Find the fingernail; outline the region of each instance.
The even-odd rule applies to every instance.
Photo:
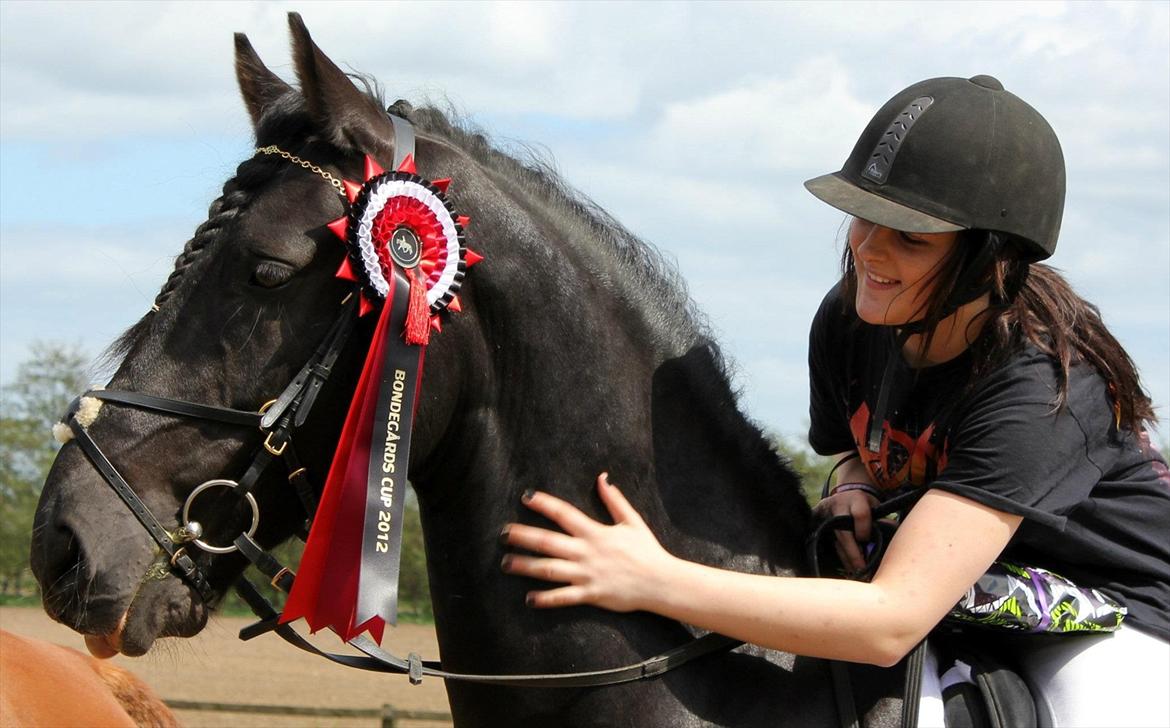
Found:
[[[535,606],[535,595],[531,593],[528,593],[525,598],[525,604],[530,607]]]
[[[535,491],[532,489],[527,489],[522,493],[521,497],[522,503],[527,503],[531,501],[535,495]]]
[[[504,544],[508,544],[508,539],[510,532],[510,525],[504,526],[499,535],[499,539],[500,543]]]
[[[508,571],[512,563],[513,559],[513,555],[506,555],[502,558],[500,566],[503,571]]]

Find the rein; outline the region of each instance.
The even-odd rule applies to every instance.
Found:
[[[239,551],[280,590],[288,594],[297,576],[259,545],[253,538],[261,516],[252,492],[260,476],[275,459],[283,459],[308,519],[298,535],[304,539],[317,510],[317,498],[292,445],[292,435],[305,421],[354,327],[357,296],[348,296],[327,335],[293,379],[276,398],[254,412],[122,390],[90,390],[72,402],[64,419],[87,458],[160,547],[162,558],[147,574],[163,576],[172,571],[189,584],[208,605],[216,596],[204,572],[188,552],[191,546],[217,555]],[[78,420],[81,400],[86,397],[160,413],[245,427],[256,427],[266,436],[240,480],[214,479],[201,484],[188,495],[181,510],[182,523],[171,532],[152,513]],[[316,648],[297,632],[242,574],[233,586],[260,620],[239,632],[244,641],[272,631],[294,646],[342,665],[372,671],[408,675],[412,684],[418,684],[424,676],[482,684],[539,687],[593,687],[631,682],[660,675],[707,654],[739,647],[743,642],[713,632],[634,664],[602,670],[555,674],[473,674],[444,671],[438,661],[428,661],[411,652],[405,660],[381,649],[368,635],[360,634],[347,642],[365,655],[334,654]],[[190,519],[191,505],[202,494],[215,487],[229,488],[248,503],[252,515],[250,527],[227,546],[210,545],[204,538],[203,525]],[[413,131],[407,121],[391,116],[397,140],[396,156],[408,156],[413,150]],[[264,148],[257,152],[278,155],[316,174],[328,175],[312,164],[274,148]]]
[[[872,510],[871,547],[867,553],[865,566],[853,578],[870,579],[877,570],[894,527],[883,519],[896,513],[905,514],[925,493],[925,489],[915,488],[900,494],[880,504]],[[917,728],[919,695],[925,654],[925,639],[910,652],[906,660],[906,673],[903,690],[903,701],[900,728]],[[854,693],[847,663],[837,660],[829,660],[830,669],[840,728],[860,728],[860,722],[856,709]],[[827,518],[817,525],[806,540],[807,559],[814,577],[822,577],[822,548],[834,531],[852,531],[854,527],[853,515],[845,514]],[[822,497],[828,496],[829,479],[835,470],[854,455],[838,462],[827,475]]]

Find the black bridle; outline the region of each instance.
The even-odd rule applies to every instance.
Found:
[[[353,329],[355,304],[350,296],[320,345],[280,395],[257,411],[242,410],[123,390],[89,390],[71,403],[64,419],[84,453],[107,483],[128,507],[163,552],[170,567],[194,588],[206,603],[215,596],[204,573],[187,552],[190,544],[212,553],[247,552],[234,542],[232,546],[214,546],[202,540],[202,525],[189,519],[191,505],[198,496],[215,486],[229,487],[249,504],[253,515],[251,527],[235,539],[264,552],[252,538],[259,521],[258,507],[252,492],[261,474],[275,458],[283,458],[289,468],[289,480],[294,486],[310,519],[316,508],[315,495],[292,445],[292,432],[304,422]],[[188,496],[182,508],[183,522],[175,531],[168,531],[113,465],[77,417],[82,399],[86,397],[156,412],[244,427],[257,427],[266,436],[240,480],[214,479],[197,486]],[[280,578],[291,582],[291,571]]]
[[[354,328],[356,297],[350,296],[343,302],[340,313],[320,345],[278,397],[254,412],[122,390],[90,390],[72,402],[64,419],[87,458],[161,548],[160,560],[147,576],[174,572],[191,586],[208,605],[216,598],[205,573],[187,551],[192,546],[215,554],[238,551],[270,579],[273,586],[287,594],[296,576],[253,539],[261,514],[252,492],[260,476],[275,459],[283,459],[309,520],[298,535],[304,539],[316,509],[316,494],[291,442],[294,432],[304,423]],[[168,531],[126,481],[78,419],[81,400],[86,397],[160,413],[239,426],[259,428],[265,438],[239,480],[215,479],[204,482],[189,493],[182,508],[182,523],[173,531]],[[412,652],[405,660],[383,650],[365,634],[348,642],[365,656],[328,653],[313,646],[289,625],[280,623],[280,614],[243,574],[233,586],[261,621],[242,629],[239,638],[246,640],[274,631],[292,645],[340,664],[370,671],[406,674],[415,685],[425,676],[483,684],[540,687],[591,687],[624,683],[657,676],[704,655],[741,646],[743,642],[713,632],[633,665],[594,671],[557,674],[474,674],[445,672],[438,661],[425,661]],[[228,546],[215,546],[203,540],[203,526],[189,518],[193,501],[215,486],[229,488],[247,502],[252,512],[252,524]]]

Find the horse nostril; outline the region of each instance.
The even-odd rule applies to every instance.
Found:
[[[68,608],[77,606],[79,586],[85,581],[84,566],[84,556],[80,541],[74,531],[64,524],[58,523],[41,529],[34,538],[30,564],[41,589],[45,610],[52,618],[65,623],[69,622]]]

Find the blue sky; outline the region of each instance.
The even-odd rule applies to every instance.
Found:
[[[146,309],[221,184],[251,151],[250,126],[238,98],[232,70],[232,31],[245,31],[272,69],[290,79],[285,12],[299,10],[319,45],[337,61],[380,78],[390,98],[450,103],[506,149],[524,143],[546,151],[569,181],[676,262],[733,360],[748,412],[767,429],[801,439],[807,418],[806,335],[811,315],[835,276],[842,216],[803,191],[802,180],[838,168],[874,109],[900,89],[929,76],[992,74],[1047,117],[1062,140],[1068,169],[1068,195],[1061,244],[1052,262],[1095,304],[1136,361],[1164,419],[1170,402],[1170,3],[1038,3],[723,3],[453,4],[419,3],[30,3],[0,2],[0,380],[9,381],[34,338],[77,342],[93,356]]]

